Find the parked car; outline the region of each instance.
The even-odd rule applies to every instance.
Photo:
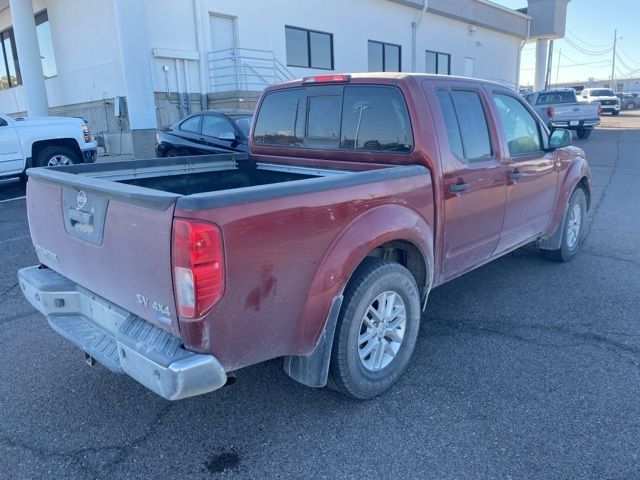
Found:
[[[8,116],[0,114],[0,178],[22,176],[27,168],[34,166],[48,166],[69,165],[83,162],[88,163],[94,162],[96,157],[96,144],[84,119],[75,117],[55,117],[57,116],[12,119]]]
[[[610,113],[615,116],[619,115],[621,107],[620,99],[609,89],[598,88],[584,88],[577,99],[581,102],[592,103],[596,102],[601,105],[603,113]]]
[[[621,105],[621,109],[626,110],[632,110],[636,108],[640,108],[640,94],[636,93],[616,93],[616,96],[620,99]]]
[[[593,128],[600,123],[600,111],[601,107],[597,104],[582,104],[578,102],[575,93],[574,89],[554,89],[530,93],[524,96],[525,100],[531,105],[542,120],[546,122],[549,129],[562,128],[576,131],[579,138],[584,139],[588,138],[591,134]]]
[[[249,110],[229,109],[227,110],[211,110],[199,112],[187,117],[173,125],[158,130],[156,135],[157,141],[156,152],[159,157],[174,157],[178,156],[210,154],[214,153],[243,152],[248,151],[248,136],[253,112]]]
[[[96,360],[115,372],[124,372],[166,399],[178,399],[217,390],[240,368],[282,356],[285,373],[297,381],[315,388],[330,384],[347,395],[364,400],[387,390],[400,376],[410,360],[431,289],[533,241],[554,260],[569,262],[578,251],[591,196],[591,178],[583,150],[571,146],[571,132],[559,128],[550,135],[546,125],[514,91],[497,83],[446,76],[377,73],[320,75],[268,87],[262,95],[253,125],[249,154],[232,154],[65,167],[31,169],[27,201],[30,231],[40,265],[19,271],[19,284],[27,300],[46,316],[52,328],[83,350],[89,364]],[[47,362],[48,353],[39,351],[39,357]]]

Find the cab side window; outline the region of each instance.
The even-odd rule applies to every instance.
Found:
[[[460,90],[443,90],[436,91],[445,125],[450,149],[459,159],[468,163],[485,160],[492,156],[492,150],[487,122],[482,102],[478,93],[474,91]]]
[[[512,156],[539,152],[543,150],[538,122],[520,101],[514,97],[504,94],[494,93],[493,97],[501,121],[508,145],[509,151]]]

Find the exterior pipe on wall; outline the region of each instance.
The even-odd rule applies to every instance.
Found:
[[[423,6],[421,11],[411,25],[412,31],[412,72],[417,72],[417,30],[425,15],[428,7],[428,0],[423,0]]]
[[[185,90],[184,88],[185,96],[185,106],[187,115],[191,113],[191,108],[190,85],[190,81],[188,72],[189,68],[189,64],[187,60],[182,60],[184,72]]]
[[[193,0],[195,28],[197,45],[199,56],[198,68],[199,70],[200,98],[201,109],[205,111],[208,107],[207,96],[207,71],[208,73],[207,57],[205,49],[202,16],[202,9],[201,0]]]
[[[178,98],[179,114],[181,119],[185,117],[184,106],[183,91],[182,86],[180,68],[180,62],[178,58],[174,58],[176,81],[177,82],[176,87]]]

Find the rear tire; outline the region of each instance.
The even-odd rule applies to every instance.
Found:
[[[414,278],[408,270],[400,264],[373,258],[366,258],[354,273],[345,290],[344,299],[336,329],[331,356],[329,386],[354,399],[369,399],[387,390],[401,375],[409,362],[415,346],[420,324],[420,294]]]
[[[626,107],[628,109],[626,110],[631,110],[635,109],[636,106],[634,102],[629,102],[631,103],[628,103]]]
[[[588,139],[592,132],[592,129],[590,128],[581,128],[577,130],[577,134],[578,138],[583,139]]]
[[[66,147],[53,145],[55,146],[46,146],[37,156],[34,162],[35,166],[43,167],[52,166],[67,166],[80,163],[80,159],[74,151]]]
[[[583,234],[587,211],[587,204],[585,191],[578,186],[571,196],[568,205],[567,213],[562,228],[563,228],[561,248],[554,250],[543,250],[544,256],[555,261],[562,262],[568,262],[573,259],[579,249]]]

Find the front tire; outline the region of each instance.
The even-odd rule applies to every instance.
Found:
[[[577,134],[578,138],[583,139],[588,139],[592,132],[592,129],[590,128],[581,128],[577,130]]]
[[[35,165],[40,167],[67,166],[79,163],[81,162],[77,154],[72,150],[66,147],[60,146],[47,146],[38,154],[35,160]]]
[[[612,116],[618,116],[620,112],[618,111],[612,111]]]
[[[567,212],[562,228],[563,228],[561,248],[554,250],[543,250],[544,255],[553,260],[560,262],[568,262],[574,258],[579,248],[583,236],[587,210],[587,204],[585,192],[582,188],[577,188],[573,193],[569,200]]]
[[[636,106],[634,102],[629,102],[631,103],[628,103],[626,107],[628,109],[626,110],[631,110],[635,109]]]
[[[343,303],[335,332],[330,365],[331,385],[340,392],[355,399],[369,399],[387,390],[401,376],[413,353],[420,325],[420,294],[414,278],[408,270],[400,264],[375,258],[366,258],[357,269],[345,290]]]

